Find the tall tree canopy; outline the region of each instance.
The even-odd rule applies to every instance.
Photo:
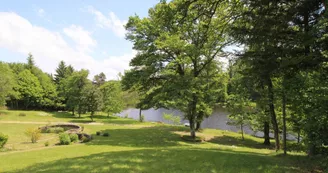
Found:
[[[121,85],[119,81],[109,81],[105,83],[104,83],[100,88],[103,98],[103,108],[102,110],[108,114],[108,117],[110,114],[114,114],[119,113],[123,110],[124,106],[123,97],[123,93],[121,87]]]
[[[197,120],[205,115],[210,115],[214,101],[206,95],[216,95],[217,91],[213,84],[217,74],[211,66],[215,66],[217,59],[222,53],[223,48],[230,43],[224,31],[227,29],[227,23],[229,23],[228,4],[226,1],[212,1],[204,0],[196,1],[174,0],[168,3],[163,0],[153,8],[149,10],[149,17],[143,18],[136,16],[131,16],[126,26],[127,32],[127,39],[133,42],[133,48],[139,52],[131,61],[132,70],[126,73],[123,80],[133,81],[131,85],[141,85],[138,88],[145,96],[142,101],[154,107],[161,107],[176,108],[184,112],[185,116],[190,121],[191,136],[195,138],[195,127]]]

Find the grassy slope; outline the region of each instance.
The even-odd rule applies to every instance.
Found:
[[[103,125],[85,125],[85,131],[93,134],[97,131],[106,131],[110,133],[110,137],[95,136],[94,140],[85,144],[79,144],[67,146],[53,146],[52,147],[13,152],[0,152],[0,171],[7,172],[306,172],[311,169],[306,157],[302,154],[295,154],[285,157],[276,154],[274,150],[267,149],[261,145],[262,139],[257,138],[246,135],[246,141],[240,141],[240,135],[235,133],[211,129],[207,129],[197,135],[203,135],[208,141],[196,144],[182,141],[179,135],[188,133],[188,129],[183,127],[159,125],[148,126],[138,125],[131,125],[127,126],[108,124]],[[9,135],[13,142],[22,139],[18,136],[25,130],[20,130],[32,126],[36,127],[39,125],[21,124],[6,124],[6,128],[0,123],[0,131]],[[128,119],[118,119],[122,122]],[[113,123],[108,120],[107,123]],[[135,122],[131,124],[139,124]]]

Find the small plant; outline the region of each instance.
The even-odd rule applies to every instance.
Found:
[[[90,140],[90,139],[84,135],[82,135],[81,140],[83,143],[91,141]]]
[[[41,135],[41,131],[40,129],[30,128],[26,130],[25,133],[31,140],[32,143],[35,143],[40,139]]]
[[[51,128],[48,128],[46,131],[46,133],[61,133],[65,131],[65,129],[61,127],[55,127]]]
[[[124,118],[128,118],[128,114],[125,114]]]
[[[72,142],[71,141],[69,134],[65,133],[61,133],[59,136],[60,145],[68,145]]]
[[[144,122],[145,118],[145,116],[143,115],[141,115],[139,120],[140,122]]]
[[[49,141],[47,141],[43,144],[47,147],[49,146]]]
[[[81,126],[81,132],[85,131],[84,130],[84,126],[82,124]]]
[[[108,131],[107,133],[106,131],[103,135],[104,137],[108,137],[109,135]]]
[[[97,136],[100,136],[101,134],[100,130],[99,132],[98,130],[96,133]]]
[[[0,134],[0,148],[4,148],[3,147],[7,142],[8,140],[8,136],[1,133]]]
[[[25,117],[27,115],[24,113],[19,113],[18,116]]]
[[[77,134],[73,133],[71,134],[69,134],[69,135],[71,142],[77,142],[79,139]]]

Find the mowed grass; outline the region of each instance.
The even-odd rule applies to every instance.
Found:
[[[34,111],[30,111],[10,110],[0,110],[0,121],[11,121],[32,122],[60,122],[81,123],[90,123],[92,122],[90,116],[90,114],[82,114],[80,118],[77,114],[74,116],[69,112],[54,112]],[[138,121],[132,119],[126,118],[122,118],[115,116],[109,116],[109,117],[103,113],[99,112],[97,112],[94,116],[93,118],[95,123],[99,123],[120,124],[132,124],[139,125],[152,124],[148,122],[146,122],[142,123]],[[19,116],[21,112],[27,116]]]
[[[10,151],[23,150],[31,149],[36,148],[40,148],[44,147],[45,142],[49,142],[49,146],[55,145],[58,141],[58,136],[55,134],[50,134],[46,133],[41,135],[41,137],[38,142],[38,143],[33,144],[28,136],[25,135],[25,131],[30,128],[37,128],[43,125],[29,124],[1,124],[0,122],[0,132],[1,132],[9,136],[9,138],[7,144],[5,145],[5,149]]]
[[[83,144],[77,144],[66,146],[59,146],[41,147],[15,151],[0,152],[0,172],[93,172],[162,172],[210,172],[280,172],[308,172],[315,171],[315,164],[306,157],[304,153],[291,153],[287,156],[283,156],[268,147],[262,145],[262,139],[246,135],[246,140],[241,142],[240,134],[231,132],[211,129],[206,129],[201,133],[196,134],[206,138],[206,142],[198,143],[186,142],[181,139],[181,135],[188,134],[188,128],[180,126],[159,125],[155,124],[137,125],[133,123],[129,125],[115,124],[94,125],[84,124],[85,131],[95,136],[91,142]],[[38,127],[38,124],[6,124],[5,128],[0,119],[0,131],[8,135],[12,142],[21,140],[18,134],[23,132],[25,128],[32,127]],[[105,137],[95,135],[96,131],[108,132],[111,136]],[[25,144],[28,145],[40,145],[38,144]],[[128,120],[123,118],[121,121]]]

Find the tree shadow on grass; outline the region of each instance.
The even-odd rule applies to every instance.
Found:
[[[230,173],[241,172],[297,172],[309,172],[310,170],[303,164],[299,164],[305,161],[304,157],[298,156],[278,157],[247,154],[237,152],[214,150],[175,148],[169,148],[165,149],[146,149],[127,151],[106,152],[79,157],[63,159],[42,163],[35,164],[20,170],[16,170],[12,172],[43,172],[52,173],[63,172],[67,173],[86,172],[86,173],[93,172],[113,172],[118,173],[125,172],[141,172],[145,173],[162,172],[218,172]]]
[[[94,139],[85,145],[107,145],[118,146],[139,147],[159,147],[178,146],[181,140],[180,135],[173,133],[173,131],[181,131],[186,129],[182,127],[166,126],[152,126],[134,129],[136,128],[110,129],[102,130],[102,133],[109,132],[109,137],[93,135]]]
[[[210,142],[212,143],[224,145],[241,147],[245,147],[259,149],[274,149],[274,145],[272,143],[270,146],[264,145],[264,144],[246,137],[244,140],[242,140],[238,137],[228,136],[225,135],[221,136],[217,136],[206,142]]]

